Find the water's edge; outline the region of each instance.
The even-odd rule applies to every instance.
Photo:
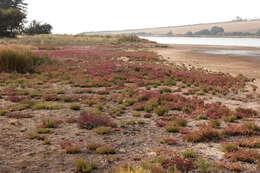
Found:
[[[194,45],[199,45],[218,46],[230,46],[249,47],[260,47],[260,39],[258,38],[226,38],[198,37],[139,37],[141,38],[156,42],[162,44],[175,44]]]

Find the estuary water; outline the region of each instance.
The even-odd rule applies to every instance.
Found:
[[[260,47],[260,38],[218,38],[200,37],[140,37],[148,40],[163,44],[180,44],[199,45],[209,45],[228,46],[232,46],[251,47]]]
[[[251,50],[243,49],[243,47],[251,47],[260,48],[260,38],[218,38],[188,37],[140,37],[148,40],[163,44],[172,44],[193,45],[198,45],[219,46],[237,46],[242,48],[238,50],[234,50],[230,49],[230,50],[225,49],[221,50],[222,49],[214,50],[210,49],[202,52],[209,54],[228,55],[243,56],[256,57],[260,59],[260,50]]]

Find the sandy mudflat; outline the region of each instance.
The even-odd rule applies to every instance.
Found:
[[[260,88],[260,57],[246,56],[224,55],[217,55],[204,53],[204,51],[213,50],[254,50],[259,51],[260,48],[239,47],[219,46],[206,46],[184,45],[172,45],[168,48],[162,48],[152,50],[155,51],[171,62],[187,64],[197,67],[202,67],[214,71],[228,73],[235,75],[242,74],[246,76],[251,78],[255,78],[256,80],[255,84]]]

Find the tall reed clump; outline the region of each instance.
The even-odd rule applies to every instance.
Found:
[[[51,61],[49,58],[41,57],[30,52],[31,51],[25,50],[17,50],[6,48],[8,49],[0,49],[0,72],[6,72],[11,73],[9,72],[26,73],[31,73],[35,72],[35,68],[40,65],[47,63],[50,63]]]

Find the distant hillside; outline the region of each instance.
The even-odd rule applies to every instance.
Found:
[[[179,26],[163,27],[155,28],[141,29],[133,30],[113,31],[92,32],[86,32],[82,34],[92,35],[97,34],[106,35],[125,34],[154,35],[166,35],[170,33],[176,35],[182,35],[188,32],[194,32],[192,33],[205,29],[209,29],[215,26],[218,26],[224,28],[225,32],[235,32],[252,33],[256,33],[259,29],[260,31],[260,20],[254,20],[250,21],[239,21],[223,22],[219,23],[199,24],[191,25]]]

